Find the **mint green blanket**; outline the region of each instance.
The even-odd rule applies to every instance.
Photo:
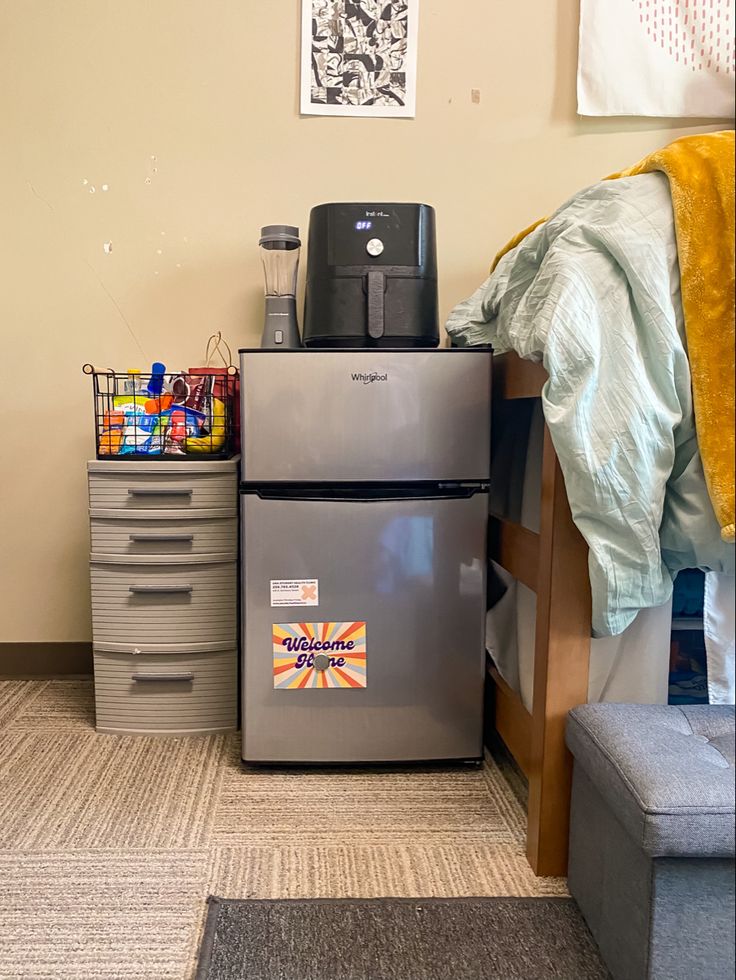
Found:
[[[542,394],[544,413],[563,472],[573,518],[589,546],[594,636],[616,635],[626,629],[640,609],[664,604],[671,596],[673,575],[686,566],[734,573],[734,545],[724,543],[707,493],[695,433],[690,375],[683,322],[672,206],[667,177],[654,173],[597,184],[576,195],[504,257],[484,285],[452,311],[445,329],[457,345],[492,344],[496,352],[515,350],[520,356],[543,361],[549,377]]]

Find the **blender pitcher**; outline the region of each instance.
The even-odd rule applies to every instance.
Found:
[[[264,270],[266,288],[264,325],[261,344],[261,348],[298,348],[302,346],[298,327],[296,311],[296,283],[300,249],[299,228],[286,225],[270,225],[262,228],[259,243]]]

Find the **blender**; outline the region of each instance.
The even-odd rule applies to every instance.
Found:
[[[301,348],[301,343],[296,312],[296,284],[300,249],[299,228],[287,225],[269,225],[262,228],[259,243],[264,270],[266,291],[264,325],[261,343],[261,348],[278,349]]]

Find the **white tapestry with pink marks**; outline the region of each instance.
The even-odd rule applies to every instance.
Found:
[[[577,93],[579,114],[587,116],[630,115],[668,117],[734,118],[734,109],[736,0],[581,0]]]

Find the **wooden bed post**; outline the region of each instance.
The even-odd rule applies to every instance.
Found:
[[[536,622],[532,711],[528,712],[519,695],[508,686],[491,662],[487,672],[495,687],[495,729],[529,780],[527,857],[535,873],[541,876],[566,875],[572,764],[564,739],[566,716],[571,707],[587,702],[591,627],[591,601],[587,545],[572,521],[561,470],[548,429],[545,425],[542,467],[540,530],[537,534],[499,515],[490,515],[490,557],[536,594]],[[493,391],[494,410],[503,425],[503,409],[539,398],[548,376],[541,364],[507,353],[494,358]]]
[[[533,699],[530,754],[528,769],[529,792],[527,856],[535,873],[542,876],[567,874],[567,862],[572,761],[565,744],[565,719],[572,706],[587,702],[591,627],[591,602],[587,545],[572,521],[562,474],[549,431],[545,425],[544,436],[537,592]]]

